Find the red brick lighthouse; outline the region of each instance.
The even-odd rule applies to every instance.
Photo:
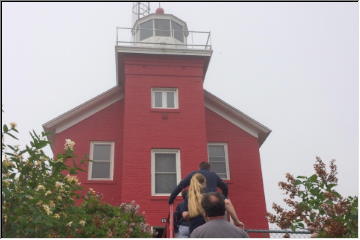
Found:
[[[165,13],[160,7],[155,13],[147,13],[137,19],[129,32],[132,41],[118,39],[115,47],[117,80],[116,86],[44,124],[44,130],[53,132],[52,147],[54,153],[62,151],[65,139],[69,138],[76,142],[76,154],[79,156],[87,154],[92,161],[81,166],[88,172],[79,172],[78,177],[84,188],[91,188],[103,194],[104,200],[114,205],[135,200],[145,212],[146,219],[153,227],[160,227],[164,225],[161,220],[167,216],[169,210],[167,201],[169,194],[183,177],[197,168],[200,161],[209,161],[213,170],[228,183],[230,197],[240,218],[249,229],[267,229],[268,225],[265,217],[266,209],[259,152],[259,148],[271,131],[268,128],[226,103],[203,88],[206,73],[212,53],[209,43],[209,33],[189,31],[186,23],[172,14]],[[191,42],[192,34],[206,34],[202,44]]]

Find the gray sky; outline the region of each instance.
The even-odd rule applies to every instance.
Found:
[[[212,43],[214,51],[206,77],[204,87],[214,94],[273,130],[261,148],[261,159],[267,207],[270,211],[272,202],[280,202],[283,197],[277,185],[287,171],[296,175],[310,175],[317,155],[327,162],[333,158],[337,160],[339,183],[338,190],[345,195],[358,195],[358,118],[359,114],[358,95],[358,51],[358,3],[257,3],[161,3],[166,13],[171,13],[186,21],[190,30],[211,31]],[[3,3],[2,79],[3,122],[17,122],[23,144],[29,141],[28,131],[32,129],[40,131],[43,123],[113,87],[116,83],[115,74],[115,26],[129,27],[131,23],[131,3]],[[152,3],[152,12],[156,9],[158,3]]]

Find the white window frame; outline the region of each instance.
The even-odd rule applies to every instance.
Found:
[[[152,196],[170,196],[171,193],[167,194],[161,193],[156,193],[155,190],[155,154],[158,153],[175,153],[176,155],[176,175],[177,185],[181,180],[181,176],[180,157],[180,150],[178,149],[152,149],[151,152],[151,192]]]
[[[90,144],[90,159],[89,163],[88,176],[88,180],[102,180],[109,181],[113,180],[114,170],[114,150],[115,144],[114,142],[100,141],[91,141]],[[109,145],[111,146],[110,159],[110,178],[92,178],[92,170],[94,147],[95,144]],[[98,160],[97,160],[96,162],[102,162]],[[105,160],[104,161],[105,163]]]
[[[212,143],[208,143],[208,150],[207,148],[208,154],[208,161],[210,164],[209,147],[210,146],[220,146],[218,145],[224,146],[225,158],[226,172],[227,178],[221,178],[224,180],[230,180],[230,174],[229,165],[228,148],[228,144],[226,143],[214,142]]]
[[[151,107],[154,109],[177,109],[179,108],[178,93],[178,88],[151,88]],[[167,107],[167,92],[174,92],[174,107],[172,108]],[[155,92],[161,92],[162,94],[162,106],[160,107],[156,107],[155,104]]]

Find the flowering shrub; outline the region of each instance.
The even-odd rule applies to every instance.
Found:
[[[8,126],[3,124],[2,135],[2,232],[4,237],[151,237],[150,227],[144,223],[144,217],[137,213],[138,206],[134,203],[123,204],[117,207],[101,202],[101,196],[91,189],[84,197],[77,193],[82,189],[80,183],[74,174],[82,170],[75,165],[74,142],[67,138],[64,147],[64,153],[59,154],[53,159],[47,156],[42,149],[48,145],[45,132],[39,135],[34,132],[30,133],[32,138],[31,143],[21,150],[19,146],[4,143],[7,137],[17,139],[15,135],[17,133],[16,124],[12,123]],[[76,207],[74,199],[79,199],[83,202]],[[72,160],[72,164],[67,163]]]
[[[285,229],[291,228],[292,230],[299,229],[307,229],[314,233],[312,237],[350,237],[357,238],[358,234],[358,197],[351,197],[343,198],[334,188],[337,184],[337,168],[333,159],[330,164],[330,172],[327,171],[325,164],[318,156],[314,166],[315,174],[309,177],[303,176],[294,177],[288,173],[286,175],[287,182],[280,182],[279,186],[289,197],[283,200],[291,210],[286,210],[277,204],[273,203],[273,208],[277,214],[268,213],[268,218],[271,223],[276,223],[280,228]]]

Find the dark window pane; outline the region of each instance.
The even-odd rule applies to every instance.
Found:
[[[153,24],[152,20],[145,22],[140,24],[139,27],[140,25],[140,40],[143,40],[147,38],[152,36],[153,34]]]
[[[216,157],[225,156],[225,154],[224,145],[209,145],[208,148],[209,152],[209,156],[212,157]]]
[[[170,36],[170,21],[166,19],[155,19],[155,35],[158,36]]]
[[[162,92],[155,92],[155,107],[162,107]]]
[[[177,185],[176,182],[176,174],[155,174],[155,193],[171,193]]]
[[[155,156],[155,171],[156,173],[163,172],[172,172],[176,173],[176,154],[174,153],[156,153]]]
[[[110,162],[111,146],[110,144],[94,144],[93,147],[93,160],[109,160]]]
[[[183,27],[179,24],[173,21],[172,20],[172,25],[174,36],[176,39],[182,42],[184,41],[184,36]]]
[[[174,100],[175,92],[167,92],[167,107],[170,108],[174,108],[175,106],[175,104]]]
[[[110,162],[92,162],[92,178],[110,178]]]
[[[226,176],[226,167],[225,163],[212,163],[210,162],[211,167],[211,171],[212,171],[218,174],[225,174]]]

